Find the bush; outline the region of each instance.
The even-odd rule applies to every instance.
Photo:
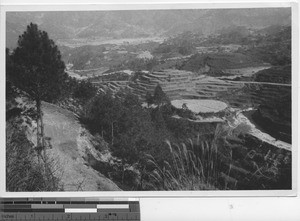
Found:
[[[79,82],[78,82],[74,90],[74,97],[81,100],[86,100],[90,99],[95,96],[97,92],[97,88],[92,85],[93,84],[87,81],[81,81]]]
[[[135,96],[129,93],[123,92],[125,93],[118,93],[115,98],[108,94],[100,94],[93,99],[90,103],[85,106],[85,114],[80,118],[94,134],[96,133],[101,134],[109,144],[115,156],[119,157],[128,163],[137,163],[141,158],[142,154],[146,152],[153,154],[159,158],[161,158],[161,151],[159,151],[164,139],[168,138],[171,139],[171,134],[164,125],[165,121],[164,115],[168,115],[168,110],[162,107],[153,110],[151,109],[144,109],[141,105],[139,99]]]

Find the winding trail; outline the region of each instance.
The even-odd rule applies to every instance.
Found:
[[[109,179],[89,166],[86,160],[87,158],[87,154],[91,154],[95,158],[99,160],[101,159],[101,153],[94,148],[90,140],[91,135],[80,124],[73,113],[67,110],[61,108],[55,105],[43,102],[42,106],[44,115],[45,136],[51,137],[51,142],[52,148],[47,150],[47,155],[54,160],[56,171],[56,175],[60,178],[63,185],[64,191],[113,191],[120,190],[118,186]]]

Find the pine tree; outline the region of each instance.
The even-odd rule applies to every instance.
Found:
[[[154,92],[153,99],[153,103],[159,106],[166,105],[164,104],[169,104],[170,102],[169,98],[167,96],[164,92],[159,84],[158,84],[155,89]]]
[[[145,98],[145,99],[147,103],[148,107],[152,104],[153,104],[153,97],[149,91],[147,91]]]
[[[19,37],[18,44],[11,57],[15,70],[11,71],[11,78],[15,86],[29,94],[36,104],[37,114],[37,150],[41,151],[45,148],[44,135],[43,117],[42,110],[42,101],[52,102],[59,98],[63,83],[66,78],[66,75],[64,71],[65,67],[64,63],[61,59],[61,56],[59,51],[53,40],[49,39],[48,34],[44,31],[39,30],[37,25],[31,23],[27,26],[27,30]]]

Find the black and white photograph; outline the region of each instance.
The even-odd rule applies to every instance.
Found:
[[[6,11],[5,16],[5,143],[5,164],[6,176],[5,187],[7,192],[108,191],[134,191],[153,192],[172,191],[219,192],[265,190],[292,190],[292,168],[294,149],[292,137],[292,7],[252,8],[223,8],[163,9],[58,11]]]

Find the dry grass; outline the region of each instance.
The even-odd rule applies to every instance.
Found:
[[[165,160],[162,164],[158,164],[151,155],[147,155],[147,163],[154,168],[148,175],[155,190],[203,190],[216,189],[215,185],[218,177],[218,173],[216,168],[217,156],[215,147],[207,141],[200,141],[199,138],[194,142],[190,139],[187,143],[181,143],[180,145],[172,144],[167,140],[166,141],[169,150],[171,154],[171,159],[168,161]]]
[[[62,190],[59,180],[54,174],[55,162],[50,160],[45,157],[39,157],[43,159],[38,161],[38,157],[34,149],[32,143],[28,141],[24,131],[17,128],[8,126],[6,132],[7,130],[6,143],[6,187],[7,191],[14,191],[12,192],[21,191],[57,191]]]

